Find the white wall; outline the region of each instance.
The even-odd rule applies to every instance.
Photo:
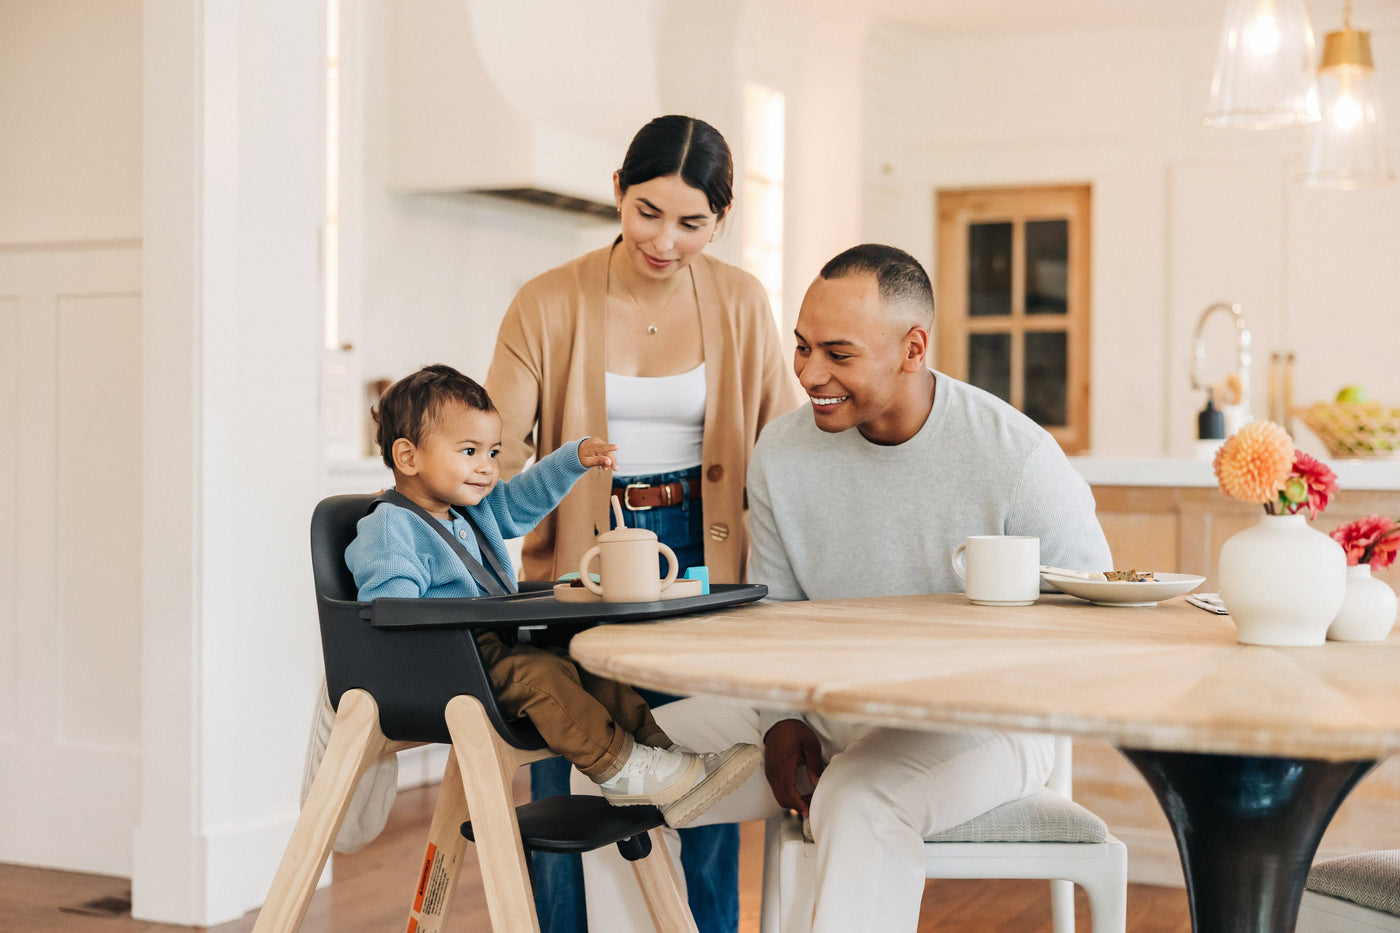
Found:
[[[1077,32],[1002,38],[943,39],[888,25],[875,29],[867,54],[865,174],[867,236],[902,242],[933,264],[933,192],[939,188],[1089,181],[1093,186],[1093,237],[1091,425],[1093,454],[1129,456],[1188,455],[1201,394],[1189,390],[1190,336],[1198,314],[1213,300],[1240,301],[1254,337],[1253,410],[1264,417],[1267,407],[1267,363],[1272,350],[1297,353],[1296,401],[1328,400],[1343,383],[1360,382],[1377,398],[1400,401],[1400,373],[1377,342],[1393,330],[1393,296],[1400,288],[1400,265],[1387,258],[1400,240],[1400,187],[1358,192],[1311,192],[1293,183],[1301,167],[1302,131],[1267,133],[1227,132],[1202,127],[1219,26],[1213,21],[1196,30]],[[1400,116],[1400,36],[1392,7],[1388,21],[1370,22],[1382,94]],[[1219,318],[1208,331],[1208,379],[1218,381],[1233,364],[1233,337]],[[1299,423],[1300,445],[1323,451]],[[1391,124],[1392,163],[1396,160],[1396,124]]]
[[[206,926],[228,920],[261,903],[297,813],[301,763],[320,662],[305,529],[321,483],[316,399],[319,331],[318,233],[321,220],[323,28],[319,4],[285,4],[271,0],[146,0],[143,7],[145,91],[143,402],[144,432],[142,590],[141,816],[134,843],[133,914],[139,918]]]

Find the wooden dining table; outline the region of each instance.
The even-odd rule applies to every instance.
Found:
[[[1292,932],[1309,867],[1323,832],[1342,800],[1378,761],[1400,748],[1400,633],[1380,643],[1329,643],[1316,647],[1273,648],[1238,644],[1231,619],[1194,607],[1180,597],[1149,607],[1099,606],[1067,595],[1046,595],[1027,608],[975,606],[958,594],[756,604],[660,622],[596,627],[574,636],[569,651],[580,664],[599,675],[674,693],[723,696],[766,706],[914,729],[983,728],[1060,733],[1112,742],[1154,790],[1176,837],[1196,933]]]

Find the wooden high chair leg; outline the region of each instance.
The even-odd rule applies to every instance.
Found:
[[[445,716],[473,824],[484,889],[493,930],[497,933],[539,933],[525,852],[520,837],[511,788],[514,772],[522,763],[542,757],[539,753],[523,752],[505,743],[491,724],[480,701],[471,696],[460,695],[447,702]]]
[[[424,859],[417,878],[407,929],[411,933],[441,933],[450,911],[462,860],[468,841],[461,833],[461,825],[470,818],[459,764],[454,754],[448,758],[429,831]]]
[[[342,696],[322,760],[278,868],[266,900],[253,927],[254,933],[292,933],[299,929],[362,773],[391,745],[380,730],[377,705],[369,693],[355,688]]]
[[[660,828],[653,828],[648,834],[651,841],[651,851],[647,857],[631,863],[656,930],[660,933],[699,933],[686,899],[681,893],[678,875]]]

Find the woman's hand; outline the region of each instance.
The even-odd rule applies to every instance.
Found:
[[[578,449],[578,455],[581,465],[587,468],[597,467],[616,470],[616,461],[612,454],[618,449],[617,445],[606,443],[596,438],[588,437],[581,442]]]

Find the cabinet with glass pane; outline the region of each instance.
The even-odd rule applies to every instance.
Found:
[[[939,191],[937,195],[936,369],[996,394],[1046,428],[1069,454],[1088,449],[1089,295],[1089,247],[1090,187],[1083,185]]]

